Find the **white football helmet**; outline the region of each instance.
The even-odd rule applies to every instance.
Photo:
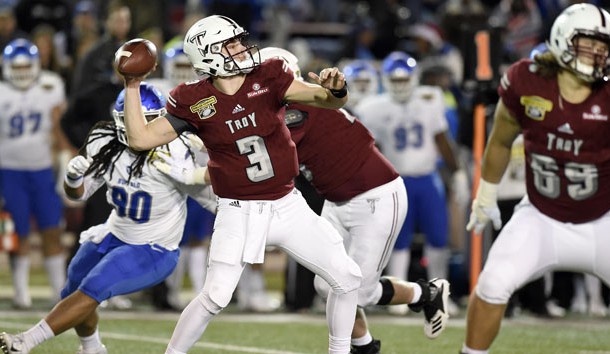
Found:
[[[174,87],[181,83],[192,81],[199,79],[190,62],[187,56],[184,52],[182,44],[180,44],[165,50],[163,66],[165,78],[169,80]]]
[[[382,80],[385,88],[393,99],[398,102],[406,102],[409,98],[414,89],[418,84],[418,78],[416,74],[417,63],[414,58],[403,52],[396,51],[389,54],[382,62]]]
[[[345,65],[342,70],[349,85],[349,98],[348,102],[349,106],[354,107],[359,101],[368,96],[376,95],[379,92],[380,82],[378,70],[369,62],[364,60],[353,60]]]
[[[298,58],[293,54],[287,50],[281,48],[275,47],[265,47],[259,51],[260,55],[261,63],[269,59],[274,58],[280,59],[284,61],[293,74],[295,79],[302,80],[301,71],[298,65]]]
[[[578,3],[568,7],[557,17],[552,25],[548,47],[555,57],[561,66],[570,70],[580,78],[588,82],[594,82],[602,79],[607,75],[609,66],[608,57],[608,53],[603,54],[606,57],[600,57],[601,54],[595,54],[595,62],[593,65],[584,63],[579,58],[579,49],[576,45],[575,38],[582,36],[599,40],[604,42],[610,45],[610,14],[605,10],[594,5],[586,3]]]
[[[200,75],[205,75],[225,77],[248,73],[260,64],[260,56],[256,46],[243,43],[243,41],[248,34],[245,30],[234,21],[228,17],[217,15],[213,15],[204,18],[195,23],[188,31],[184,40],[184,50],[196,72]],[[227,43],[235,40],[241,41],[246,48],[244,51],[230,55],[222,52]],[[239,61],[236,57],[240,55],[245,55],[246,59]]]
[[[7,44],[3,51],[2,71],[4,79],[16,88],[20,90],[28,89],[37,80],[41,70],[40,60],[38,48],[34,44],[28,40],[20,38],[12,41]]]

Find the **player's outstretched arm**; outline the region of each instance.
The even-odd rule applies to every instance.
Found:
[[[344,75],[336,68],[329,68],[321,70],[319,77],[316,73],[309,73],[309,77],[314,80],[315,84],[309,83],[299,80],[294,80],[286,92],[285,99],[288,102],[300,103],[324,108],[337,109],[342,107],[348,101],[348,94],[347,85]]]
[[[149,150],[155,147],[166,144],[177,138],[178,134],[169,122],[165,117],[160,117],[150,122],[147,122],[142,110],[142,106],[140,94],[140,88],[141,78],[125,78],[125,106],[124,110],[125,116],[125,126],[128,143],[130,148],[140,151]]]
[[[476,196],[472,203],[471,214],[467,226],[467,230],[474,230],[475,233],[481,233],[487,224],[491,221],[495,229],[500,229],[501,225],[501,217],[497,202],[497,187],[502,177],[510,159],[511,146],[513,142],[521,131],[519,124],[505,106],[500,99],[495,112],[494,121],[494,125],[483,156],[482,173]]]

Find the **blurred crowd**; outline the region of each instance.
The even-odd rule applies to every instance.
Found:
[[[127,40],[137,37],[149,39],[158,47],[159,66],[150,79],[169,79],[173,72],[165,65],[176,56],[172,50],[181,44],[185,31],[197,20],[211,14],[227,15],[251,32],[249,39],[261,48],[270,46],[288,49],[298,57],[301,70],[305,73],[334,65],[359,71],[353,63],[364,63],[373,69],[361,88],[356,76],[349,82],[351,100],[347,108],[357,111],[357,103],[390,90],[384,79],[383,62],[394,52],[406,53],[416,61],[419,84],[441,87],[444,100],[447,129],[452,142],[456,144],[455,158],[472,180],[473,113],[475,105],[482,104],[489,119],[497,99],[496,88],[503,68],[520,59],[528,57],[534,48],[547,37],[553,20],[566,6],[579,1],[557,0],[330,0],[176,0],[154,1],[128,0],[0,0],[0,49],[16,38],[28,38],[38,47],[41,69],[55,74],[63,84],[63,99],[55,105],[60,112],[53,138],[54,169],[59,177],[68,160],[77,153],[92,126],[100,120],[112,120],[111,108],[123,85],[113,68],[114,52]],[[520,308],[542,316],[564,316],[568,310],[605,317],[607,310],[607,292],[597,279],[571,273],[555,273],[527,286],[516,296],[506,315],[513,316]],[[448,224],[440,269],[438,276],[451,280],[455,314],[465,307],[464,297],[470,292],[469,276],[470,234],[465,231],[466,217],[470,201],[456,195],[446,163],[439,162],[436,167],[447,193]],[[64,197],[62,231],[77,235],[82,231],[105,220],[110,210],[102,189],[84,205],[70,202]],[[314,307],[313,275],[289,262],[286,271],[284,301],[286,310],[298,311]],[[399,263],[411,281],[430,275],[430,264],[438,266],[438,259],[431,262],[425,226],[418,226],[409,248],[411,255]],[[276,300],[266,296],[261,269],[250,268],[243,274],[250,280],[242,284],[237,294],[261,294],[237,300],[243,310],[272,311],[280,307]],[[182,305],[176,300],[175,287],[182,287],[182,281],[174,277],[153,292],[153,302],[159,309],[179,309]],[[479,30],[490,34],[489,51],[492,75],[483,79],[478,76],[475,57],[481,43],[471,40]],[[212,233],[208,214],[207,225],[193,231],[200,234],[199,240],[184,246],[193,248],[190,255],[199,261],[188,268],[190,275],[205,264],[205,253],[194,249],[206,246],[200,239]],[[508,219],[513,207],[525,192],[518,186],[506,194],[507,206],[502,215]],[[307,190],[305,175],[300,183],[303,192],[315,206],[315,190]],[[21,293],[14,302],[17,307],[27,308],[32,302]],[[517,164],[514,177],[523,179],[523,163]],[[76,250],[53,250],[51,256],[64,252],[68,259]],[[191,282],[196,290],[202,287],[203,280],[193,278]],[[610,1],[589,1],[609,9]],[[129,307],[128,303],[119,301],[114,306]],[[55,261],[55,272],[64,263]],[[523,156],[516,145],[516,157]],[[487,247],[493,238],[489,231]],[[184,265],[178,278],[184,276]],[[468,185],[460,191],[468,193]]]

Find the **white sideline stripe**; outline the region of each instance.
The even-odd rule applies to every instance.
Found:
[[[276,354],[305,354],[307,353],[293,352],[283,350],[279,351],[278,350],[230,345],[208,342],[198,342],[192,347],[230,351],[235,351],[247,353]],[[138,342],[143,342],[159,344],[165,346],[169,342],[169,338],[167,339],[155,337],[150,337],[138,335],[128,335],[104,331],[101,333],[101,337],[114,339]],[[21,323],[8,322],[0,321],[0,326],[3,328],[7,328],[19,330],[28,330],[32,325]],[[76,334],[72,331],[60,334],[76,337]]]

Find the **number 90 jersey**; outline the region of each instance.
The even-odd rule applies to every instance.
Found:
[[[210,79],[178,85],[170,94],[167,105],[168,116],[184,120],[195,127],[195,132],[203,141],[208,151],[209,157],[208,167],[214,191],[219,197],[246,200],[275,200],[289,193],[293,186],[293,178],[298,175],[298,165],[295,145],[284,122],[284,111],[283,98],[293,79],[292,74],[286,71],[282,60],[269,60],[262,64],[246,77],[240,89],[233,95],[224,94],[215,88]]]
[[[140,177],[133,176],[129,179],[131,167],[137,157],[135,153],[126,148],[114,162],[111,175],[110,169],[99,178],[92,178],[92,174],[85,177],[85,193],[81,199],[86,199],[105,183],[108,188],[106,195],[107,201],[113,208],[106,222],[109,230],[119,239],[130,244],[156,244],[170,250],[177,248],[183,233],[186,217],[186,206],[187,194],[196,196],[195,187],[182,185],[158,170],[146,160]],[[185,165],[192,161],[188,155],[187,147],[180,139],[176,139],[167,145],[156,148],[171,152],[173,163],[184,163],[183,168],[187,169],[193,167]],[[103,146],[117,137],[109,136],[93,140],[90,137],[86,148],[87,156],[95,156]]]
[[[523,131],[526,166],[526,179],[527,193],[532,203],[543,213],[561,222],[582,223],[599,218],[610,209],[610,94],[610,85],[604,84],[594,87],[589,97],[581,103],[573,104],[561,98],[556,78],[544,78],[536,72],[537,66],[528,59],[524,59],[511,66],[501,80],[498,92],[503,102],[519,123]]]

